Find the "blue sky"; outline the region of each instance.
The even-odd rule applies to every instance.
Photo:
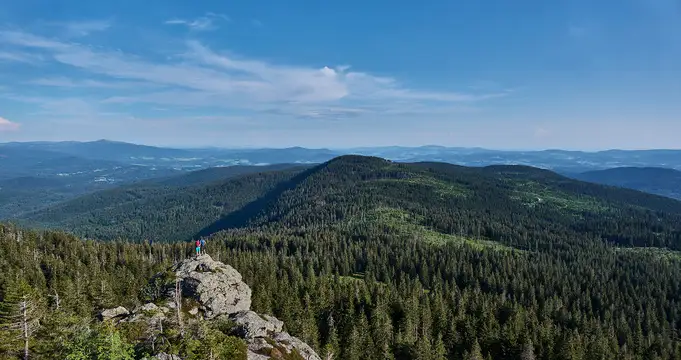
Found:
[[[468,0],[315,2],[311,1],[206,1],[148,0],[144,1],[0,0],[0,141],[113,139],[148,144],[180,146],[288,146],[335,147],[431,144],[513,149],[681,148],[681,10],[681,0]]]

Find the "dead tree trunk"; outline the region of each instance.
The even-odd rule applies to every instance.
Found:
[[[27,300],[25,299],[20,302],[20,308],[22,319],[22,334],[24,342],[24,355],[23,359],[28,360],[29,352],[29,321],[27,313],[28,305]]]
[[[174,299],[178,324],[180,331],[180,335],[184,338],[184,329],[182,317],[182,294],[180,280],[179,278],[176,278],[175,285],[175,294]]]

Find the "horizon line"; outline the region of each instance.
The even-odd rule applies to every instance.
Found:
[[[191,146],[159,145],[107,139],[99,139],[95,140],[46,140],[16,141],[0,142],[0,146],[14,144],[36,144],[81,143],[89,143],[106,142],[138,146],[153,147],[163,149],[188,150],[203,150],[207,149],[226,150],[280,150],[297,148],[311,150],[348,151],[362,149],[403,148],[407,149],[430,148],[455,149],[468,150],[510,152],[548,152],[553,151],[572,152],[595,153],[614,151],[681,151],[681,148],[614,148],[592,149],[556,148],[490,148],[478,146],[459,146],[435,144],[411,145],[367,145],[347,147],[327,147],[323,148],[313,147],[308,147],[299,145],[275,147],[259,146],[236,146],[232,147],[214,146]]]

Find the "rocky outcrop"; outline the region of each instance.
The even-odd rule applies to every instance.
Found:
[[[265,315],[263,317],[252,311],[245,311],[230,316],[230,319],[237,325],[233,331],[234,334],[245,339],[248,345],[248,359],[253,360],[277,358],[283,358],[283,354],[297,353],[302,359],[309,360],[322,360],[312,348],[300,340],[283,331],[284,323],[274,317]]]
[[[179,356],[175,355],[172,355],[164,353],[161,353],[156,355],[151,359],[154,360],[182,360]]]
[[[175,282],[181,285],[182,299],[190,300],[190,304],[183,303],[181,311],[191,316],[187,321],[214,321],[228,319],[235,325],[230,334],[243,338],[248,346],[247,360],[288,359],[311,360],[321,360],[314,350],[304,342],[284,331],[284,323],[272,316],[258,314],[250,310],[251,302],[251,288],[242,279],[241,274],[230,266],[214,260],[207,254],[175,264],[169,271],[172,275],[165,287],[162,298],[157,300],[157,304],[167,304],[167,307],[149,303],[137,307],[131,312],[122,307],[102,311],[101,319],[114,319],[119,322],[131,322],[144,321],[151,325],[158,324],[175,313]],[[168,360],[183,360],[176,355],[158,354],[151,359]],[[168,276],[167,272],[157,276]]]
[[[121,320],[124,322],[129,322],[144,321],[148,323],[157,323],[167,318],[166,314],[168,314],[170,310],[166,307],[160,307],[152,303],[148,303],[144,305],[136,308],[132,311],[128,317]]]
[[[241,274],[230,266],[214,260],[209,255],[202,255],[198,257],[186,260],[177,264],[173,268],[176,277],[181,279],[183,298],[193,298],[201,305],[199,309],[205,319],[211,319],[221,315],[227,315],[251,309],[251,289],[242,279]]]
[[[103,310],[100,314],[100,319],[103,320],[110,320],[116,318],[120,318],[129,315],[129,311],[124,307],[120,306],[115,308]]]

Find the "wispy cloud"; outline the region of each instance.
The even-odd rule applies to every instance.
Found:
[[[148,84],[139,82],[121,81],[104,81],[88,79],[74,79],[63,77],[50,77],[46,78],[35,79],[27,81],[27,84],[52,87],[73,88],[91,88],[114,89],[122,89],[143,86],[147,86]]]
[[[94,32],[102,31],[106,30],[110,28],[112,24],[111,20],[91,20],[87,21],[78,21],[63,23],[56,23],[55,25],[64,27],[67,36],[72,37],[79,37],[86,36]]]
[[[129,116],[121,112],[107,111],[100,106],[99,101],[90,98],[72,97],[27,96],[11,94],[5,94],[1,97],[11,100],[35,105],[35,110],[26,115],[48,116],[54,119],[79,119],[93,121],[106,117],[125,116]]]
[[[4,118],[0,117],[0,132],[13,131],[14,131],[18,130],[20,126],[18,123],[12,122]]]
[[[14,52],[2,51],[0,54],[0,62],[14,62],[30,64],[36,64],[42,61],[43,59],[42,55],[23,52]]]
[[[428,112],[444,113],[463,108],[469,109],[473,104],[509,95],[507,91],[487,92],[463,92],[437,91],[407,88],[394,78],[377,76],[353,70],[346,66],[318,68],[275,64],[258,60],[245,58],[214,50],[196,41],[186,42],[178,51],[178,56],[162,62],[150,60],[116,51],[97,50],[93,47],[41,37],[29,33],[0,31],[0,42],[49,54],[54,61],[107,80],[76,80],[64,78],[46,78],[29,81],[35,85],[69,87],[122,88],[131,83],[164,88],[157,90],[121,94],[101,99],[103,105],[145,103],[164,107],[181,106],[185,107],[238,109],[272,113],[275,108],[280,112],[306,118],[337,118],[358,116],[369,113],[395,114],[399,113]]]
[[[209,13],[204,16],[199,17],[194,19],[182,19],[176,18],[165,21],[165,24],[172,25],[182,25],[187,27],[191,30],[198,31],[203,31],[214,30],[218,28],[215,22],[220,20],[225,21],[230,21],[229,17],[223,14]]]
[[[4,42],[13,45],[29,48],[49,50],[66,50],[73,47],[71,45],[58,41],[39,36],[34,35],[30,33],[19,31],[0,31],[0,42]]]

